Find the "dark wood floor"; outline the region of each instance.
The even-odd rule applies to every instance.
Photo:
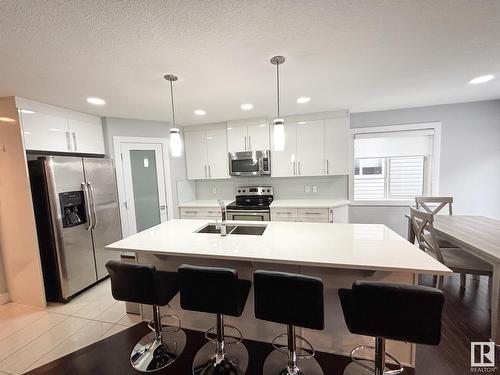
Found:
[[[446,298],[443,320],[442,339],[441,344],[436,347],[419,346],[417,350],[416,371],[408,370],[404,374],[425,375],[451,375],[470,374],[470,341],[487,341],[489,336],[489,312],[487,296],[487,281],[484,277],[480,283],[469,278],[466,290],[460,291],[457,277],[446,279],[444,287]],[[137,374],[130,366],[129,355],[133,346],[148,330],[145,324],[141,323],[106,339],[43,366],[30,372],[31,375],[52,374],[70,375],[83,374],[104,374],[108,375]],[[187,331],[188,343],[183,354],[168,370],[155,373],[156,374],[169,374],[188,375],[191,370],[191,362],[196,352],[205,342],[203,334],[193,331]],[[272,348],[269,344],[247,340],[245,342],[251,359],[247,373],[249,375],[260,375],[263,361]],[[346,357],[322,353],[318,353],[317,358],[326,375],[340,375],[350,360]],[[429,286],[432,278],[422,278],[421,283]]]

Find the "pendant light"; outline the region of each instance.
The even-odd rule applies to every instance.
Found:
[[[269,61],[274,65],[276,65],[276,74],[277,96],[277,117],[272,121],[273,127],[273,142],[275,151],[283,151],[285,146],[284,119],[280,117],[280,91],[279,70],[279,66],[285,62],[285,57],[281,56],[275,56]]]
[[[169,132],[170,137],[169,141],[171,153],[172,157],[182,157],[182,141],[180,131],[180,129],[175,126],[175,114],[174,107],[173,86],[173,82],[177,81],[178,77],[172,74],[168,74],[164,76],[164,79],[170,82],[171,105],[172,107],[172,127]]]

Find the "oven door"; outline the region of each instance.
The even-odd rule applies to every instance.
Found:
[[[270,221],[270,211],[257,211],[231,210],[227,210],[228,220],[251,221]]]

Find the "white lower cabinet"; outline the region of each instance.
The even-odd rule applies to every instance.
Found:
[[[348,205],[334,208],[271,208],[271,221],[294,222],[326,223],[348,223]]]
[[[187,208],[180,208],[180,219],[192,219],[209,220],[213,220],[220,219],[221,215],[221,211],[220,208],[193,207]]]

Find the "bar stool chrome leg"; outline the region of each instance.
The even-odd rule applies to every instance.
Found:
[[[323,372],[318,362],[314,359],[315,351],[309,342],[301,336],[296,335],[294,326],[288,324],[287,329],[287,334],[280,335],[273,340],[274,351],[269,354],[264,363],[263,370],[263,375],[323,375]],[[286,350],[281,346],[276,343],[280,338],[287,337],[287,341]],[[297,348],[297,339],[302,340],[308,347],[307,349]],[[286,357],[288,360],[284,361]]]
[[[138,371],[147,373],[162,369],[172,364],[178,357],[185,347],[186,341],[186,336],[184,332],[180,327],[180,323],[179,318],[173,317],[179,321],[178,327],[166,326],[162,324],[161,319],[159,306],[153,304],[153,317],[152,326],[150,323],[151,332],[143,337],[135,346],[130,357],[131,365]]]
[[[352,350],[350,354],[352,361],[344,370],[343,374],[346,375],[394,375],[401,374],[404,370],[400,362],[390,354],[386,353],[385,346],[385,339],[376,337],[375,340],[375,346],[363,345],[358,346]],[[375,351],[375,356],[374,360],[361,358],[355,355],[360,351],[366,349]],[[386,356],[396,363],[397,368],[392,370],[386,367]]]
[[[198,351],[193,361],[193,375],[241,375],[245,374],[249,360],[248,352],[242,341],[241,332],[235,327],[224,324],[224,319],[222,314],[217,314],[217,326],[212,328],[204,335],[209,341]],[[235,330],[240,337],[225,336],[225,328],[230,328]],[[211,336],[215,328],[215,339]],[[231,337],[233,341],[226,340]]]

